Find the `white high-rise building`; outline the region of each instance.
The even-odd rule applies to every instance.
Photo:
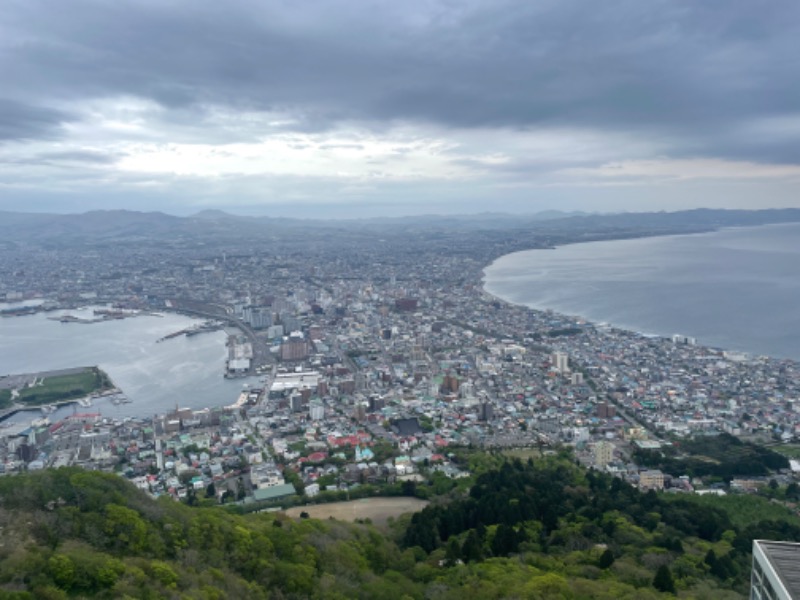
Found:
[[[569,358],[567,353],[557,351],[552,354],[551,358],[551,362],[554,368],[561,373],[569,373]]]
[[[324,413],[325,409],[323,404],[320,402],[312,402],[310,405],[310,417],[312,421],[322,421],[324,418]]]

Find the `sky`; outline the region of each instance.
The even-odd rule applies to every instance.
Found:
[[[215,208],[238,214],[335,218],[491,212],[530,213],[546,210],[605,212],[727,208],[800,207],[800,3],[795,0],[487,0],[321,1],[225,0],[3,0],[0,19],[0,210],[62,213],[101,209],[155,210],[182,215]]]

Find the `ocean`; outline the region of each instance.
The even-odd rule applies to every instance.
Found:
[[[78,408],[79,412],[97,412],[117,418],[128,416],[146,417],[167,412],[176,406],[198,408],[233,404],[238,397],[245,383],[255,387],[259,380],[255,378],[229,380],[223,377],[227,353],[225,333],[221,331],[188,337],[180,336],[157,343],[165,335],[188,327],[199,321],[180,315],[165,312],[160,316],[144,316],[89,324],[61,323],[48,318],[64,314],[71,314],[88,318],[93,317],[91,308],[34,314],[29,316],[0,318],[0,375],[35,372],[44,370],[97,365],[107,372],[114,382],[132,402],[117,406],[104,399],[96,399],[91,409]],[[11,420],[26,420],[40,415],[31,411],[16,414]],[[59,418],[73,412],[73,407],[59,409],[51,419]]]
[[[761,355],[800,360],[800,224],[782,224],[758,227],[732,228],[704,234],[678,235],[564,245],[555,249],[522,251],[501,257],[485,269],[484,287],[490,293],[510,302],[541,310],[549,309],[556,312],[647,334],[667,336],[678,333],[697,338],[698,344]]]

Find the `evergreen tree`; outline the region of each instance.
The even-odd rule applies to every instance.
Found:
[[[598,563],[598,567],[602,569],[606,569],[612,566],[615,560],[613,553],[610,549],[606,549],[600,557]]]
[[[785,491],[785,496],[786,494],[787,499],[796,499],[800,498],[800,487],[797,483],[793,482],[788,485]]]
[[[516,533],[513,528],[503,523],[498,526],[492,541],[492,555],[499,557],[503,557],[517,551],[517,538]]]
[[[657,590],[674,594],[676,593],[674,582],[671,571],[667,565],[662,565],[658,570],[653,581],[653,585]]]
[[[715,552],[713,549],[709,549],[704,559],[705,564],[712,568],[717,562],[717,557]]]
[[[679,538],[676,537],[671,539],[669,546],[666,548],[674,552],[682,554],[684,551],[683,544]]]
[[[483,557],[481,540],[475,530],[473,529],[468,534],[461,551],[462,557],[465,562],[480,561]]]
[[[448,542],[446,546],[446,558],[448,566],[456,565],[457,561],[461,559],[461,547],[456,537],[451,537]]]

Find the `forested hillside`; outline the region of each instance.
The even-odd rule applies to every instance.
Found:
[[[749,573],[751,539],[758,537],[800,540],[800,526],[791,519],[761,522],[737,528],[728,512],[686,500],[667,500],[652,493],[642,494],[614,478],[578,469],[567,457],[525,463],[508,459],[480,475],[467,491],[460,485],[411,518],[399,519],[389,532],[368,525],[289,518],[279,513],[240,515],[222,508],[194,508],[165,499],[154,502],[116,475],[63,469],[0,478],[0,598],[330,598],[655,598],[677,593],[680,597],[737,598],[745,594]]]

